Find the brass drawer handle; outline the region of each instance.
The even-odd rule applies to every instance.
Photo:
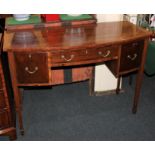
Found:
[[[33,74],[38,71],[38,67],[36,66],[33,71],[29,71],[31,70],[27,67],[25,67],[25,71],[29,73],[29,74]]]
[[[73,56],[72,54],[68,60],[64,55],[61,55],[61,58],[68,62],[72,60],[74,58],[74,54]]]
[[[104,58],[109,56],[111,52],[112,51],[108,50],[107,49],[106,54],[104,54],[100,51],[97,53],[101,56],[104,57]]]
[[[127,56],[127,58],[131,60],[132,61],[133,61],[137,58],[137,54],[135,53],[133,56],[133,57],[130,55]]]

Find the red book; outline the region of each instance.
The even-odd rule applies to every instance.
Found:
[[[59,14],[41,14],[41,16],[46,22],[55,21],[59,21],[60,19],[60,18]]]

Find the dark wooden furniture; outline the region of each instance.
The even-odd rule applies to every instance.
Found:
[[[93,18],[88,19],[74,20],[61,20],[61,19],[58,21],[48,22],[44,22],[46,21],[42,18],[41,17],[41,21],[40,23],[32,24],[24,24],[12,25],[8,25],[6,22],[5,29],[10,30],[15,30],[19,29],[18,30],[28,29],[32,29],[36,28],[34,29],[52,27],[68,26],[70,26],[81,25],[82,23],[82,25],[96,23],[97,19],[96,21],[96,16],[95,14],[91,14],[89,15]],[[40,14],[36,15],[33,16],[36,16],[40,17]]]
[[[9,98],[9,94],[6,86],[6,79],[4,77],[4,71],[2,67],[2,60],[1,51],[0,54],[0,135],[7,136],[9,136],[10,140],[15,140],[16,138],[16,132],[14,118],[13,120],[13,115],[11,107]],[[1,43],[0,46],[1,44],[0,48],[1,47],[0,49],[2,49],[2,45]],[[1,39],[1,35],[0,33],[0,37]],[[2,43],[2,41],[0,38],[1,42]]]
[[[116,77],[118,77],[118,84],[116,92],[119,93],[120,76],[134,71],[138,71],[135,92],[133,107],[132,110],[136,114],[142,81],[144,66],[146,55],[146,51],[148,40],[150,33],[147,31],[132,24],[128,22],[109,22],[107,23],[91,24],[87,25],[73,26],[55,27],[38,29],[10,31],[6,31],[4,35],[4,51],[8,53],[9,63],[11,76],[15,99],[16,111],[18,114],[20,128],[23,134],[24,131],[22,119],[22,102],[19,87],[26,86],[41,86],[52,85],[52,72],[54,68],[63,68],[67,67],[91,65],[101,63],[105,63]]]

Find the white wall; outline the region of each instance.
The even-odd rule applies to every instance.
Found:
[[[94,91],[97,92],[102,91],[106,91],[115,90],[117,85],[117,80],[105,65],[97,65],[95,68],[95,84]],[[116,21],[120,21],[123,20],[123,14],[97,14],[97,21],[100,22]]]
[[[97,14],[97,18],[98,22],[102,22],[115,21],[121,21],[123,18],[123,14]]]

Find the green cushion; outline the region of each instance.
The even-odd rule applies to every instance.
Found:
[[[155,74],[155,42],[151,41],[150,41],[148,45],[148,49],[147,54],[145,66],[145,71],[148,75],[152,75]]]
[[[66,14],[61,14],[60,16],[61,20],[65,20],[63,21],[68,20],[79,20],[92,19],[92,16],[87,14],[83,14],[78,16],[70,16]]]
[[[34,24],[41,23],[41,18],[37,15],[31,15],[29,19],[24,21],[18,21],[13,18],[15,17],[12,17],[6,18],[6,25],[14,25],[27,24]]]

